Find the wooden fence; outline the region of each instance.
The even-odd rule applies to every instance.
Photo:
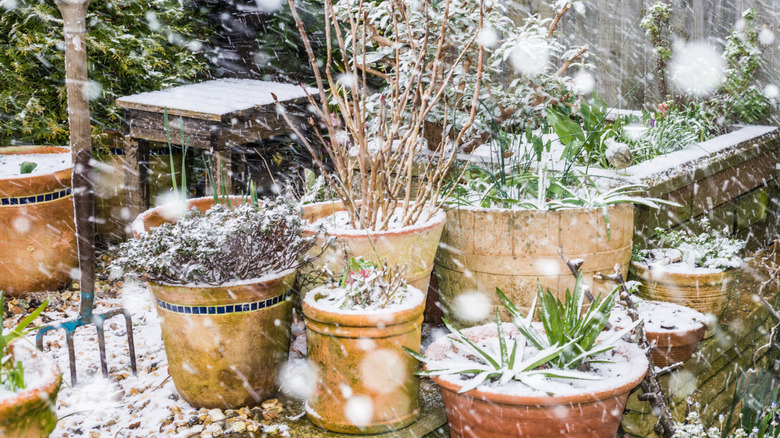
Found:
[[[562,20],[559,27],[569,43],[588,44],[590,52],[596,57],[591,61],[596,67],[592,72],[596,80],[596,91],[611,105],[635,109],[643,104],[651,104],[659,101],[658,87],[654,76],[656,64],[651,47],[641,26],[641,20],[653,0],[586,0],[585,5],[585,14],[579,14],[572,10]],[[724,41],[746,8],[753,7],[759,12],[759,23],[768,27],[775,35],[774,42],[764,47],[764,64],[757,78],[762,87],[772,83],[780,87],[780,0],[672,0],[673,15],[670,23],[678,34],[688,40],[704,40],[722,49]],[[554,16],[548,0],[509,0],[507,4],[511,17],[521,17],[528,13],[538,13],[544,16]],[[780,124],[780,112],[774,112],[773,123]]]

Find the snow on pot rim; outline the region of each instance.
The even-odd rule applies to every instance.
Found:
[[[215,285],[206,283],[187,283],[181,284],[149,281],[151,284],[168,288],[188,288],[208,290],[223,289],[233,287],[250,285],[260,283],[268,283],[288,276],[297,270],[297,267],[292,267],[281,271],[270,272],[258,277],[247,279],[230,281],[219,285]]]
[[[69,170],[73,167],[71,152],[71,148],[58,146],[31,145],[27,146],[13,146],[0,148],[0,181],[15,179],[33,178],[48,175],[56,174],[65,170]],[[33,162],[38,165],[28,174],[21,174],[19,165],[25,161]]]
[[[595,357],[609,355],[614,364],[592,364],[596,370],[606,374],[602,380],[587,381],[583,380],[567,381],[570,390],[549,395],[544,392],[536,391],[521,383],[512,381],[502,386],[488,386],[482,385],[461,395],[477,399],[510,405],[548,406],[595,402],[624,394],[638,385],[644,378],[649,366],[645,352],[635,344],[622,341],[613,351]],[[424,364],[425,370],[442,368],[439,364],[446,359],[448,354],[457,353],[448,335],[435,340],[423,353],[431,362]],[[488,323],[482,325],[464,329],[460,331],[468,338],[475,341],[493,338],[497,335],[497,327],[495,323]],[[431,377],[443,389],[457,393],[463,386],[458,375],[442,376]],[[506,335],[521,336],[514,326],[504,323],[501,327]],[[583,386],[578,388],[571,386],[578,382]],[[548,378],[544,379],[550,382],[558,380]]]
[[[402,227],[388,228],[388,230],[380,231],[371,230],[329,226],[323,219],[332,217],[337,213],[346,211],[341,200],[333,200],[308,204],[304,205],[304,219],[308,222],[302,228],[302,234],[307,236],[316,234],[320,230],[322,225],[327,234],[345,237],[360,237],[368,235],[375,236],[387,236],[402,235],[418,231],[425,231],[433,229],[442,224],[446,219],[445,213],[440,209],[437,211],[426,221]],[[402,206],[403,202],[399,201],[397,205]],[[318,214],[321,212],[331,214]],[[325,209],[329,206],[333,206],[329,209]]]
[[[319,322],[354,327],[370,327],[390,323],[397,324],[416,319],[422,315],[426,298],[426,294],[411,285],[407,285],[407,296],[403,303],[390,305],[384,308],[378,309],[339,309],[329,303],[324,303],[316,299],[317,295],[341,289],[334,286],[324,285],[307,292],[302,302],[306,317]]]
[[[60,384],[62,375],[55,361],[48,355],[22,343],[23,340],[10,346],[14,349],[15,359],[22,361],[26,388],[18,392],[13,392],[0,388],[0,415],[6,409],[33,402],[38,402],[57,391]]]
[[[667,335],[682,335],[691,331],[703,330],[706,326],[707,317],[702,313],[688,307],[669,302],[646,300],[636,297],[634,299],[637,305],[639,314],[644,320],[645,331],[649,333],[655,333]],[[623,307],[615,307],[610,315],[609,323],[618,328],[623,328],[629,325],[631,320]]]
[[[692,269],[684,262],[673,263],[668,265],[647,264],[645,262],[631,261],[631,269],[638,277],[650,279],[663,283],[673,283],[682,278],[695,277],[706,283],[716,283],[721,281],[724,274],[735,272],[736,268],[718,269],[710,268],[696,267]]]

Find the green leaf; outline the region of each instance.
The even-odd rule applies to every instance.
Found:
[[[501,369],[501,367],[491,356],[481,349],[473,342],[462,334],[458,329],[451,325],[447,319],[441,318],[445,325],[455,336],[454,340],[466,345],[472,348],[476,355],[481,357],[486,363],[490,365],[496,370]]]
[[[20,164],[20,174],[29,174],[38,166],[37,163],[25,161]]]

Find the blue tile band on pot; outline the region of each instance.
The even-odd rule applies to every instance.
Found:
[[[72,195],[72,188],[68,187],[49,193],[16,197],[8,197],[0,198],[0,206],[10,206],[25,205],[45,203],[68,197]]]
[[[256,311],[271,307],[281,303],[291,297],[293,291],[289,291],[283,294],[263,300],[249,303],[245,303],[213,306],[185,306],[169,303],[158,299],[157,303],[160,308],[175,313],[183,314],[206,315],[217,315],[238,313]]]

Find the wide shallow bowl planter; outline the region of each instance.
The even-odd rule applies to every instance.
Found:
[[[640,282],[638,293],[640,297],[650,300],[664,301],[686,306],[705,314],[709,314],[719,317],[726,306],[730,295],[736,287],[736,269],[707,273],[690,273],[670,272],[665,270],[649,269],[644,263],[631,262],[631,277]]]
[[[45,167],[41,163],[38,172],[16,176],[0,175],[0,229],[0,289],[12,295],[30,291],[57,290],[71,281],[71,271],[78,266],[73,203],[71,191],[71,151],[67,148],[47,146],[0,147],[0,162],[13,156],[31,155],[28,161],[36,162],[35,154],[47,154],[50,159],[56,158],[59,164]]]
[[[23,361],[28,387],[15,395],[0,394],[0,437],[9,438],[36,438],[47,437],[55,429],[58,418],[56,412],[56,401],[61,382],[61,373],[55,362],[51,358],[27,345],[17,343],[12,346],[18,359]],[[28,374],[34,374],[35,378],[29,379]]]
[[[314,297],[322,287],[309,291],[303,304],[307,333],[308,360],[313,368],[314,385],[306,407],[307,418],[314,424],[328,430],[341,433],[373,434],[397,430],[414,423],[420,414],[419,391],[419,379],[413,374],[417,368],[417,361],[403,351],[402,346],[419,352],[426,294],[410,287],[415,295],[408,300],[409,305],[395,312],[380,311],[372,312],[338,312],[317,308]]]
[[[560,251],[572,260],[581,259],[585,261],[582,267],[585,282],[594,287],[594,294],[611,291],[613,283],[593,278],[595,273],[612,274],[617,264],[625,276],[630,261],[633,232],[633,204],[618,204],[607,208],[610,227],[609,234],[603,210],[597,208],[538,211],[460,207],[449,210],[439,249],[436,255],[436,274],[438,279],[440,299],[445,316],[460,327],[489,322],[498,303],[495,288],[499,288],[522,309],[527,310],[537,293],[537,282],[562,298],[567,288],[574,288],[574,278],[561,257]],[[487,312],[478,313],[472,304],[480,304]]]
[[[232,408],[258,404],[272,396],[277,389],[280,369],[288,358],[292,312],[292,288],[297,272],[294,268],[257,279],[228,283],[221,286],[147,284],[156,304],[171,375],[175,385],[182,398],[195,407],[216,408]],[[166,221],[164,214],[159,207],[141,214],[132,227],[136,237],[141,233]],[[213,198],[198,198],[188,202],[190,207],[205,209],[213,207]]]
[[[638,312],[645,322],[644,327],[647,340],[655,343],[656,347],[652,352],[653,364],[658,367],[666,367],[679,362],[685,362],[693,355],[700,341],[704,338],[706,330],[705,315],[690,308],[672,303],[655,301],[638,300]],[[630,325],[630,319],[624,312],[620,312],[617,318],[614,310],[609,320],[616,328],[620,329]]]
[[[328,266],[336,274],[340,273],[344,265],[344,255],[341,245],[345,245],[350,257],[362,257],[380,264],[386,260],[389,265],[401,266],[406,264],[405,278],[410,285],[422,291],[427,292],[434,259],[446,218],[444,212],[438,212],[427,223],[386,231],[347,230],[330,232],[328,236],[320,235],[310,254],[318,254],[322,245],[328,237],[336,237],[336,247],[328,249],[322,257],[314,261],[315,267]],[[334,214],[345,209],[341,201],[330,201],[304,205],[304,218],[311,223]],[[316,234],[316,229],[310,225],[303,229],[304,236],[310,236]]]
[[[579,438],[612,437],[616,435],[630,391],[641,383],[649,366],[644,354],[636,345],[624,343],[614,351],[631,362],[625,373],[616,379],[604,380],[599,390],[588,392],[576,392],[566,395],[517,395],[495,392],[481,387],[461,394],[457,393],[463,386],[438,376],[432,378],[440,387],[452,438],[547,438],[560,437]],[[452,347],[448,339],[442,338],[430,345],[425,352],[427,358],[441,359]],[[463,330],[464,335],[475,341],[487,331],[480,326]],[[494,324],[490,333],[496,329]]]

